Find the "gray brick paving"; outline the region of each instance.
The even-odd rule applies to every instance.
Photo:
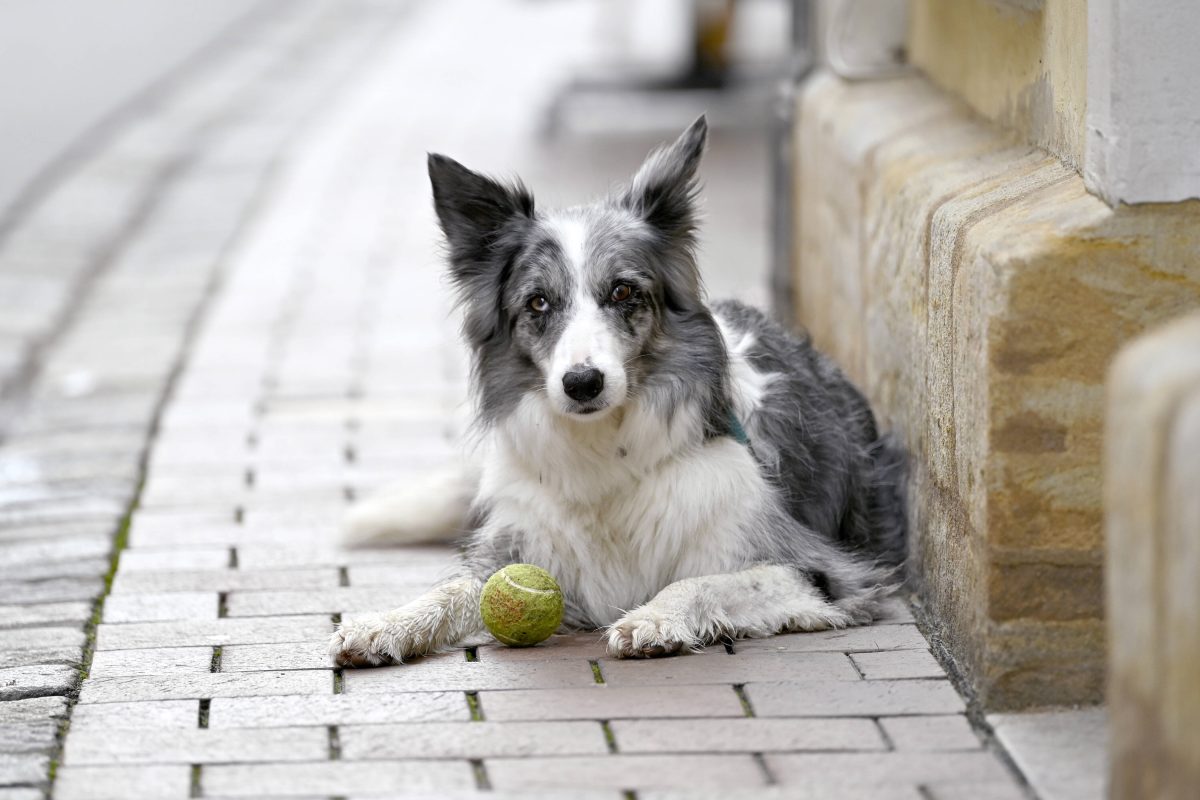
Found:
[[[849,656],[865,679],[937,678],[944,675],[944,670],[928,650],[900,650],[898,651],[855,653]]]
[[[191,797],[191,767],[186,765],[88,766],[67,766],[59,768],[53,794],[57,800],[123,800],[136,797],[171,799]]]
[[[195,700],[167,700],[142,702],[123,702],[77,705],[71,716],[71,735],[87,732],[101,733],[127,729],[160,731],[164,729],[192,729],[197,727],[199,718],[199,703]]]
[[[202,786],[204,794],[233,797],[291,796],[348,794],[359,793],[379,795],[418,791],[466,790],[475,787],[474,771],[468,761],[425,761],[411,760],[363,762],[330,761],[303,764],[277,763],[212,766],[203,771]]]
[[[873,721],[866,719],[766,719],[762,718],[701,719],[614,720],[611,725],[619,752],[640,753],[774,752],[807,751],[877,751],[887,749],[887,744]]]
[[[947,679],[937,680],[820,681],[747,684],[745,689],[747,697],[759,716],[873,716],[963,713],[966,705]]]
[[[219,673],[134,676],[90,679],[84,683],[79,696],[79,704],[151,700],[252,696],[276,694],[315,694],[333,691],[333,683],[328,672],[322,670],[248,673]]]
[[[935,751],[977,749],[983,745],[963,715],[942,716],[924,716],[881,718],[879,723],[897,750]]]
[[[612,686],[630,686],[718,684],[744,684],[753,682],[789,680],[859,680],[859,675],[844,653],[810,653],[791,655],[728,655],[722,652],[679,658],[655,660],[645,663],[635,661],[605,660],[599,663],[604,680]]]
[[[411,694],[299,696],[224,698],[212,699],[208,726],[214,728],[269,727],[308,725],[378,724],[402,722],[439,721],[462,721],[471,718],[467,698],[460,692],[437,691]]]
[[[167,675],[186,675],[210,672],[213,656],[213,647],[163,647],[134,649],[95,651],[89,667],[89,677],[99,679],[119,677]]]
[[[344,675],[345,694],[440,690],[444,689],[463,691],[500,690],[537,688],[550,690],[562,688],[595,686],[595,678],[590,665],[585,661],[559,661],[512,664],[488,664],[465,661],[458,652],[418,659],[406,665],[366,670],[350,670]]]
[[[566,722],[536,722],[422,723],[418,725],[342,726],[339,731],[343,759],[389,759],[460,758],[475,759],[496,757],[583,755],[601,755],[608,752],[604,731],[599,723],[591,721],[570,721]]]
[[[499,789],[570,787],[580,785],[628,790],[648,788],[685,788],[699,785],[740,790],[763,785],[766,779],[759,765],[749,755],[636,755],[617,754],[604,756],[549,758],[489,759],[485,763],[492,785]]]
[[[161,730],[145,729],[94,729],[88,732],[75,732],[64,749],[63,762],[69,766],[81,765],[249,763],[267,761],[319,761],[328,757],[329,743],[327,732],[320,728],[280,728],[276,729],[249,729],[221,731],[206,729],[179,729],[164,737]]]
[[[616,719],[625,718],[698,717],[742,717],[746,713],[732,687],[707,685],[691,687],[685,692],[668,692],[659,687],[615,687],[595,685],[587,688],[523,690],[482,692],[478,696],[486,718],[492,720]]]
[[[20,410],[0,436],[0,697],[53,691],[57,696],[0,702],[0,792],[43,793],[51,757],[59,759],[54,797],[435,797],[606,798],[735,797],[1009,798],[1016,784],[967,723],[964,708],[900,599],[870,628],[775,637],[658,661],[614,661],[597,633],[565,634],[529,650],[486,645],[374,670],[334,670],[324,650],[336,616],[381,611],[404,602],[453,567],[447,547],[342,550],[332,533],[354,498],[455,457],[465,417],[466,366],[445,298],[422,164],[425,150],[447,150],[493,171],[517,170],[552,195],[575,198],[598,191],[633,166],[657,137],[531,144],[532,129],[506,121],[531,119],[588,32],[577,12],[503,2],[467,9],[454,0],[405,15],[405,3],[303,1],[278,5],[272,24],[252,29],[86,158],[33,225],[0,244],[0,288],[19,286],[31,310],[20,315],[20,346],[0,345],[0,386],[34,341],[44,341]],[[706,172],[714,214],[707,247],[739,267],[709,272],[716,294],[760,295],[742,267],[762,255],[743,220],[764,162],[759,143],[717,135]],[[441,52],[438,33],[450,20],[468,51],[530,54],[469,78],[428,70]],[[71,701],[96,599],[102,592],[114,535],[130,510],[127,541],[103,605],[77,703]],[[556,14],[570,35],[547,36],[539,14]],[[55,331],[46,321],[69,305],[71,322]],[[68,710],[71,724],[61,753],[55,735]],[[478,102],[442,102],[467,90]],[[502,113],[505,125],[478,124]],[[90,290],[72,294],[84,274]]]

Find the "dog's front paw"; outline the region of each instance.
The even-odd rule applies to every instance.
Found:
[[[610,627],[607,634],[607,648],[610,655],[623,658],[630,657],[648,658],[673,655],[684,649],[694,649],[697,645],[696,636],[683,621],[673,616],[661,613],[647,606],[643,606],[627,614]]]
[[[362,667],[379,666],[399,662],[403,655],[395,652],[393,637],[388,634],[389,626],[383,616],[371,616],[344,621],[332,635],[329,645],[329,654],[336,665],[342,667]]]

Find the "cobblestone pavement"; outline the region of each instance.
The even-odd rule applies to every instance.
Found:
[[[408,601],[448,568],[448,549],[341,550],[333,534],[348,503],[386,482],[452,459],[466,413],[465,365],[439,266],[422,155],[436,148],[491,171],[518,170],[553,200],[595,193],[636,166],[650,139],[545,144],[536,140],[537,110],[587,39],[586,17],[572,4],[446,2],[421,6],[362,1],[283,4],[227,42],[103,144],[11,232],[0,251],[0,289],[23,292],[3,326],[10,369],[0,476],[0,798],[41,798],[50,784],[55,798],[490,796],[639,797],[1022,798],[1026,791],[968,722],[965,707],[902,604],[873,628],[750,641],[660,661],[614,662],[591,633],[558,638],[528,651],[485,646],[376,670],[333,670],[324,651],[340,616],[384,609]],[[717,134],[709,164],[711,283],[717,291],[762,299],[764,207],[761,145]],[[478,60],[445,59],[448,47]]]

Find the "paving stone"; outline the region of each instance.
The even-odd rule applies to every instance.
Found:
[[[491,784],[498,789],[518,790],[526,788],[555,787],[568,788],[579,785],[595,788],[608,787],[625,790],[652,788],[722,787],[742,790],[763,785],[765,776],[750,755],[632,755],[618,754],[605,756],[504,759],[487,759],[485,765]]]
[[[184,675],[206,673],[210,672],[213,654],[213,647],[168,647],[158,648],[95,651],[89,669],[89,677],[98,679],[147,675]],[[224,671],[224,658],[222,658],[222,670]]]
[[[211,766],[203,770],[201,783],[204,794],[232,797],[261,797],[268,794],[280,796],[371,794],[377,796],[408,792],[472,789],[476,783],[471,765],[465,761],[384,761],[362,762],[331,761],[305,764],[275,763],[244,765]]]
[[[894,681],[880,680],[855,682],[827,681],[777,683],[752,683],[745,686],[745,692],[757,716],[871,716],[963,713],[966,705],[947,680],[910,680]]]
[[[132,623],[115,625],[102,623],[97,630],[97,650],[182,646],[218,646],[240,644],[327,640],[333,631],[333,625],[328,616],[297,616],[236,619],[222,619],[202,621]]]
[[[93,578],[68,577],[59,579],[20,581],[0,581],[0,595],[7,603],[18,604],[35,604],[70,601],[82,601],[91,602],[103,592],[104,582],[102,577],[97,576]]]
[[[71,647],[82,649],[86,637],[78,626],[52,626],[50,627],[22,628],[7,630],[0,630],[0,651],[45,648]]]
[[[218,596],[216,592],[178,592],[150,594],[123,594],[106,598],[103,611],[103,623],[123,623],[180,620],[216,620],[218,616]]]
[[[852,654],[850,657],[866,679],[940,678],[946,675],[945,671],[928,650],[898,650],[894,651]]]
[[[285,761],[321,761],[328,758],[329,744],[327,730],[315,727],[302,728],[254,729],[227,730],[191,729],[174,730],[168,737],[160,730],[123,729],[115,736],[113,732],[96,729],[71,735],[65,746],[64,763],[72,765],[174,764],[198,764]]]
[[[233,645],[222,648],[221,672],[241,672],[271,670],[306,669],[332,669],[333,665],[328,652],[328,643],[323,641],[258,645]]]
[[[426,722],[404,725],[352,725],[339,727],[339,735],[343,759],[391,759],[468,758],[604,754],[608,752],[603,730],[598,723],[590,721],[564,722],[462,722],[442,723]]]
[[[193,675],[137,676],[91,679],[85,682],[80,692],[79,703],[96,703],[193,698],[205,698],[281,694],[312,694],[333,693],[333,684],[327,671],[278,671],[249,673],[213,673]]]
[[[606,647],[602,634],[588,632],[553,636],[541,644],[532,647],[516,648],[495,644],[488,644],[476,648],[479,661],[486,663],[511,663],[537,661],[566,660],[598,660],[607,657]]]
[[[17,573],[19,577],[14,583],[18,585],[22,583],[28,585],[50,580],[70,578],[94,578],[106,576],[112,563],[108,557],[100,558],[94,557],[70,561],[62,561],[46,562],[23,565]],[[27,601],[13,597],[10,601],[16,603]]]
[[[394,609],[417,598],[429,589],[428,585],[416,586],[400,586],[385,588],[337,588],[297,591],[262,591],[230,594],[227,602],[228,616],[237,617],[324,613],[367,614]]]
[[[768,769],[780,784],[812,784],[815,775],[822,782],[834,785],[926,784],[941,781],[984,783],[1004,783],[1012,780],[995,755],[987,751],[965,752],[930,753],[898,752],[863,754],[840,753],[804,754],[766,754],[764,758]]]
[[[710,685],[692,687],[685,692],[666,692],[658,687],[616,687],[595,684],[588,688],[497,691],[480,692],[479,699],[485,718],[489,720],[617,719],[624,718],[701,717],[743,717],[745,712],[731,687]]]
[[[611,724],[619,752],[625,753],[781,752],[810,750],[831,751],[861,751],[886,750],[887,746],[874,723],[866,719],[787,719],[737,718],[731,719],[700,719],[614,720]]]
[[[82,628],[83,623],[91,618],[93,609],[91,603],[77,601],[71,602],[22,605],[0,605],[0,628],[11,628],[31,626],[62,625],[77,625]]]
[[[28,649],[0,650],[0,669],[6,668],[48,664],[68,664],[77,666],[81,663],[82,649],[77,646],[68,644],[50,647],[37,647]]]
[[[208,591],[223,592],[245,592],[288,589],[297,591],[333,588],[339,586],[339,574],[336,568],[248,571],[225,568],[224,569],[162,572],[118,572],[113,581],[112,594]]]
[[[20,526],[10,526],[0,527],[0,541],[46,540],[64,538],[93,538],[107,536],[111,539],[116,534],[117,524],[113,520],[87,520],[55,524],[35,524]],[[0,486],[13,483],[12,479],[6,479],[0,471]]]
[[[44,800],[45,795],[40,789],[30,788],[6,788],[0,787],[0,800]]]
[[[60,723],[58,719],[46,718],[35,722],[11,723],[0,726],[0,753],[10,754],[48,752],[54,748]]]
[[[328,726],[333,725],[439,721],[463,721],[471,718],[465,695],[460,692],[443,692],[402,693],[383,695],[337,695],[213,698],[210,710],[209,728],[271,727],[306,725]]]
[[[900,624],[891,624],[827,631],[779,635],[763,639],[751,639],[737,640],[733,646],[738,654],[754,652],[803,652],[824,651],[863,652],[889,650],[928,649],[928,643],[914,625]]]
[[[345,694],[436,690],[471,691],[507,689],[586,687],[595,686],[595,678],[590,665],[585,661],[570,662],[564,661],[501,664],[464,661],[459,653],[455,652],[416,659],[403,665],[359,670],[347,670],[344,675],[344,690]]]
[[[9,575],[20,574],[24,566],[45,562],[71,562],[82,559],[107,557],[113,547],[111,537],[104,535],[94,535],[38,540],[30,540],[6,543],[0,550],[0,570]]]
[[[110,734],[114,731],[128,729],[146,730],[183,729],[197,728],[199,716],[199,705],[197,700],[179,700],[85,704],[77,705],[72,712],[70,729],[73,735],[77,732],[106,732]]]
[[[22,753],[12,754],[0,753],[0,786],[20,784],[37,784],[45,781],[49,771],[50,757],[44,753]]]
[[[943,716],[885,717],[878,720],[896,750],[935,751],[979,749],[982,745],[964,715],[956,714]]]
[[[746,794],[728,790],[705,790],[689,789],[641,791],[637,793],[638,800],[724,800],[731,797],[740,799],[770,800],[928,800],[921,789],[913,785],[898,784],[863,786],[848,786],[822,782],[818,775],[810,782],[803,785],[760,787]]]
[[[66,714],[67,701],[64,697],[43,697],[10,701],[0,704],[0,725],[12,725],[24,723],[36,722],[46,719],[60,719]]]
[[[742,684],[761,681],[803,680],[861,680],[845,654],[838,653],[803,653],[792,655],[762,654],[730,655],[722,653],[687,655],[661,659],[629,660],[606,659],[598,663],[605,681],[612,686],[722,684]]]
[[[1029,795],[1012,780],[1007,781],[982,783],[976,781],[954,782],[930,782],[922,787],[926,800],[1027,800]],[[1047,800],[1058,800],[1052,796],[1042,795]],[[1089,795],[1087,799],[1103,797],[1102,795]]]
[[[83,766],[63,765],[57,772],[54,796],[57,800],[128,800],[132,798],[155,798],[159,800],[173,800],[191,797],[191,767],[187,765],[129,766]]]
[[[121,572],[129,574],[136,572],[158,572],[203,570],[224,568],[228,566],[230,557],[228,547],[210,547],[166,550],[144,549],[139,545],[135,548],[122,551],[119,568]]]
[[[79,672],[75,666],[61,664],[48,664],[44,665],[29,665],[0,669],[0,701],[4,701],[52,695],[64,695],[71,691],[78,680]]]
[[[1035,793],[1048,800],[1071,800],[1105,796],[1108,773],[1108,717],[1104,708],[1077,709],[1024,713],[991,714],[988,718],[997,738],[1027,778]]]

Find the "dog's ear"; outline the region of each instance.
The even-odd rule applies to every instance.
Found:
[[[532,218],[534,211],[533,197],[521,184],[507,186],[469,169],[447,156],[431,153],[428,157],[428,168],[437,216],[450,248],[451,265],[456,272],[486,269],[493,256],[494,246],[500,236],[517,222]]]
[[[696,203],[698,190],[697,171],[707,138],[707,124],[705,115],[701,115],[670,145],[652,152],[638,171],[621,198],[623,204],[640,215],[651,225],[673,240],[691,243],[696,225]]]

